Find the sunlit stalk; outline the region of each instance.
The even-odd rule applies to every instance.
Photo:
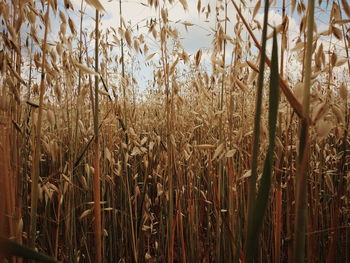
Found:
[[[100,168],[99,157],[100,153],[99,146],[99,104],[98,95],[99,83],[99,79],[98,75],[95,75],[95,101],[94,124],[94,132],[95,136],[94,141],[95,152],[94,165],[94,176],[93,174],[94,182],[94,226],[95,234],[94,232],[95,240],[95,262],[99,263],[102,262],[102,247],[101,224],[101,216],[100,193]],[[95,71],[98,72],[99,56],[99,11],[96,9],[95,40]]]
[[[39,102],[38,117],[36,125],[36,130],[33,159],[32,169],[31,178],[32,176],[31,191],[31,210],[30,217],[31,215],[29,238],[29,245],[34,248],[35,244],[36,236],[37,214],[38,194],[38,185],[40,173],[41,146],[41,137],[42,119],[43,105],[43,101],[45,90],[45,80],[46,66],[47,44],[47,38],[49,26],[50,2],[48,2],[47,8],[44,19],[45,25],[44,36],[42,48],[41,76],[40,89]]]
[[[294,262],[299,263],[304,262],[305,254],[305,249],[307,214],[307,187],[309,151],[309,115],[310,101],[311,69],[313,37],[314,17],[314,0],[309,0],[308,4],[307,27],[307,37],[304,73],[305,73],[303,91],[303,117],[301,120],[300,136],[296,181],[296,207],[294,247]]]

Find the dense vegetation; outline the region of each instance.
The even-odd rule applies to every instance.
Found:
[[[119,13],[119,28],[103,27],[104,0],[83,0],[78,11],[70,0],[0,0],[1,31],[0,54],[1,85],[0,94],[0,248],[9,262],[22,262],[20,257],[31,258],[38,256],[50,263],[48,256],[63,262],[303,262],[350,262],[350,225],[349,116],[348,93],[350,78],[350,64],[348,50],[350,38],[350,8],[347,1],[276,1],[249,1],[223,0],[213,1],[159,0],[135,1],[150,10],[151,16],[136,25],[123,20],[123,1],[113,2]],[[197,26],[190,21],[169,19],[174,6],[181,7],[184,13],[195,7],[199,17],[212,23],[208,28],[212,46],[189,53],[183,44],[182,33],[195,31]],[[320,31],[315,17],[320,15],[329,19],[329,24]],[[275,24],[272,9],[278,5],[281,11],[279,24]],[[291,21],[299,23],[295,39],[290,39]],[[153,75],[146,84],[141,74]],[[93,18],[86,12],[93,9],[96,13]]]

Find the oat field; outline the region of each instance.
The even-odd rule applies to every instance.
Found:
[[[0,0],[0,235],[0,262],[121,262],[277,262],[350,262],[350,199],[349,113],[350,63],[349,56],[350,34],[350,3],[346,0],[257,0]]]

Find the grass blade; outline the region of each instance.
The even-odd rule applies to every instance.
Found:
[[[247,241],[245,249],[247,258],[247,262],[253,258],[250,247],[253,242],[250,238],[250,234],[254,227],[253,220],[253,211],[256,194],[257,169],[258,163],[259,142],[260,126],[260,121],[262,113],[262,95],[264,78],[265,58],[266,54],[267,28],[268,20],[269,0],[265,0],[264,17],[264,21],[262,35],[262,40],[260,61],[256,102],[255,111],[254,123],[253,146],[252,154],[251,175],[249,181],[248,209],[248,223],[246,231],[246,239]]]
[[[7,239],[1,237],[0,240],[0,247],[1,255],[2,253],[7,256],[12,256],[21,257],[25,259],[34,260],[41,262],[54,263],[59,262],[54,259],[53,258],[46,255],[38,252],[33,249],[30,248]]]
[[[269,145],[267,154],[265,160],[263,173],[257,197],[254,203],[254,209],[252,213],[251,224],[247,234],[247,262],[252,262],[258,246],[259,240],[259,235],[263,222],[268,202],[268,199],[271,186],[271,176],[273,164],[273,157],[275,145],[275,139],[276,129],[279,98],[278,65],[277,42],[276,31],[274,31],[273,40],[273,44],[271,64],[270,89],[269,96],[269,120],[268,124],[269,128]]]

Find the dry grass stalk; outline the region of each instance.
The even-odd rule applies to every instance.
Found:
[[[36,1],[0,1],[0,14],[4,27],[1,37],[0,65],[1,77],[0,101],[1,157],[0,164],[1,188],[5,194],[0,207],[3,235],[25,245],[32,244],[39,251],[65,262],[208,262],[233,261],[288,262],[293,260],[295,232],[301,231],[307,245],[303,258],[321,262],[345,262],[349,257],[349,186],[348,83],[350,64],[348,59],[349,25],[345,1],[336,1],[327,7],[324,2],[318,11],[331,17],[324,33],[315,27],[311,56],[314,62],[310,71],[305,63],[310,57],[310,40],[305,41],[308,30],[306,5],[303,1],[279,2],[269,13],[269,24],[276,27],[277,35],[288,33],[290,40],[282,35],[280,69],[278,77],[276,62],[263,54],[259,64],[267,66],[264,78],[257,65],[264,44],[255,38],[263,29],[261,22],[263,1],[252,2],[253,6],[228,0],[212,1],[169,1],[149,0],[142,4],[142,9],[151,9],[150,18],[135,24],[129,21],[119,0],[119,27],[106,27],[104,16],[98,17],[90,27],[91,11],[104,11],[101,0],[82,1],[80,10],[69,0],[41,4]],[[307,220],[302,215],[299,226],[294,212],[300,199],[300,179],[296,190],[294,181],[305,163],[309,166],[305,186],[308,193],[304,201],[308,208]],[[189,49],[183,37],[200,31],[208,29],[207,39],[212,39],[212,47]],[[276,107],[266,89],[256,90],[257,83],[278,82],[285,96],[281,97],[277,113],[271,114]],[[213,26],[175,19],[173,11],[178,8],[198,13],[198,20],[212,22]],[[303,87],[308,78],[312,87],[309,98],[309,117],[304,116]],[[286,7],[279,25],[274,25],[271,19],[273,13]],[[297,157],[307,136],[308,160]],[[145,68],[154,75],[148,83],[141,83]],[[31,169],[40,174],[34,185],[29,175]],[[299,120],[308,135],[299,136]],[[251,229],[252,238],[247,239],[245,229]],[[253,217],[253,224],[248,221],[247,210]],[[254,119],[259,119],[260,128],[254,127]],[[258,96],[261,100],[258,106],[252,103]],[[50,23],[53,30],[44,38]],[[270,72],[274,74],[274,81],[267,78]],[[35,221],[36,231],[29,225]],[[31,152],[40,147],[40,154]],[[50,8],[49,22],[45,16]],[[38,124],[42,133],[37,137]],[[229,12],[232,3],[236,11]],[[298,35],[294,43],[292,35]]]

